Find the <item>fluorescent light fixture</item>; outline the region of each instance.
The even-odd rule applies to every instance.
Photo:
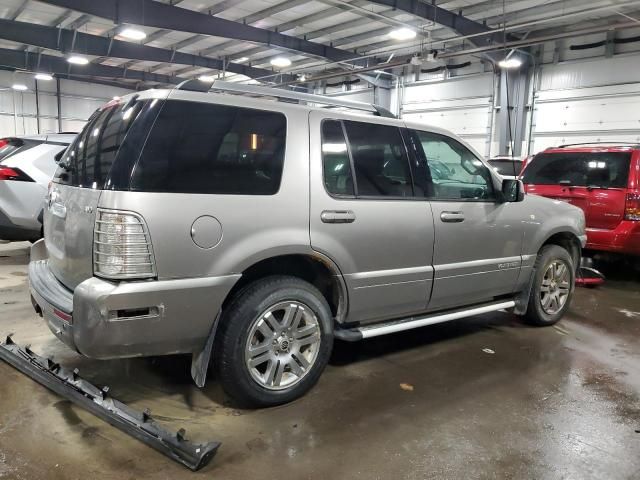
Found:
[[[119,96],[113,96],[112,100],[113,99],[115,101],[119,101],[121,97]]]
[[[132,40],[140,40],[145,39],[147,35],[144,31],[133,28],[125,28],[121,31],[120,31],[118,35]]]
[[[22,84],[13,84],[11,88],[17,91],[24,91],[28,90],[28,87],[26,85]]]
[[[36,80],[48,81],[53,80],[53,76],[49,74],[43,73],[38,73],[34,75]]]
[[[232,63],[243,63],[249,60],[249,58],[247,57],[242,57],[235,59],[230,62]]]
[[[202,75],[198,77],[198,81],[199,80],[203,82],[211,82],[215,81],[215,77],[210,75]]]
[[[270,62],[274,67],[283,68],[287,67],[291,65],[291,60],[285,57],[276,57],[270,60]]]
[[[406,27],[402,27],[397,29],[391,30],[389,33],[389,37],[395,40],[401,40],[399,41],[408,40],[415,38],[417,34],[416,31]]]
[[[89,61],[86,57],[75,55],[73,55],[69,57],[68,56],[67,60],[69,63],[79,65],[86,65],[90,62]]]
[[[522,64],[522,62],[520,59],[513,57],[509,58],[507,58],[502,60],[498,62],[498,66],[503,69],[515,69],[519,68]]]

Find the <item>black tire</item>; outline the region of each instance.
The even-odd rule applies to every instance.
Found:
[[[329,360],[333,345],[333,324],[331,310],[326,300],[316,287],[296,277],[282,276],[271,276],[256,281],[238,292],[224,312],[214,344],[213,367],[216,371],[224,390],[241,407],[268,407],[290,402],[304,395],[318,380]],[[320,330],[320,341],[314,361],[299,381],[290,387],[278,390],[266,388],[253,378],[249,368],[246,364],[245,353],[249,335],[255,322],[270,308],[283,302],[296,302],[310,309],[314,315]]]
[[[538,254],[534,267],[534,279],[529,298],[527,311],[524,317],[527,323],[537,326],[549,326],[558,322],[563,316],[569,307],[572,299],[575,287],[575,266],[572,258],[569,252],[561,246],[555,245],[545,245]],[[551,313],[546,312],[543,307],[541,298],[543,285],[542,284],[545,273],[553,262],[560,262],[566,265],[569,277],[569,285],[568,294],[563,306],[557,312]]]

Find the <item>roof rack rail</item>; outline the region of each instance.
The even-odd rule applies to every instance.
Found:
[[[291,91],[282,89],[257,85],[247,85],[217,80],[211,85],[211,90],[241,94],[245,94],[270,97],[274,97],[282,99],[313,103],[335,107],[341,107],[370,112],[377,116],[389,118],[398,118],[386,108],[377,105],[368,103],[334,98],[320,95]]]
[[[564,144],[554,148],[561,148],[577,146],[594,145],[614,145],[629,146],[636,147],[640,146],[639,142],[617,142],[613,141],[609,142],[599,141],[594,142],[585,142],[568,144]]]

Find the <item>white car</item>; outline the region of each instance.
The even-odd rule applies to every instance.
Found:
[[[42,215],[43,205],[49,184],[57,168],[56,155],[64,151],[76,135],[64,133],[20,137],[4,138],[0,139],[0,240],[21,241],[27,240],[34,241],[42,237]]]
[[[504,178],[513,179],[518,178],[524,165],[524,161],[521,157],[503,156],[489,158],[488,162],[496,172]]]

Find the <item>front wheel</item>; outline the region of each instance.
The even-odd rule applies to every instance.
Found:
[[[528,323],[539,326],[545,326],[552,325],[559,321],[569,307],[574,290],[575,282],[575,269],[572,258],[567,250],[557,245],[545,245],[538,254],[535,266],[534,281],[530,295],[528,307],[525,317]]]
[[[315,384],[329,360],[333,343],[331,310],[321,293],[311,284],[295,277],[273,276],[255,282],[240,292],[224,312],[214,348],[214,364],[224,389],[235,401],[244,406],[259,407],[272,406],[289,402],[303,395]]]

